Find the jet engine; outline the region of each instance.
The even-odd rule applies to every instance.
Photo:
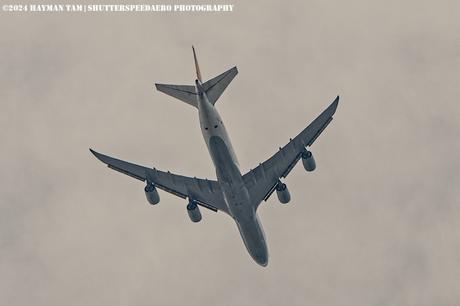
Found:
[[[302,153],[302,162],[305,170],[309,172],[313,171],[316,167],[316,163],[312,154],[310,151],[306,151]]]
[[[187,212],[191,221],[196,223],[201,221],[202,217],[200,210],[195,200],[190,200],[187,206]]]
[[[144,189],[146,197],[149,203],[153,205],[157,204],[160,202],[160,198],[157,190],[153,183],[147,183],[147,184]]]
[[[286,185],[280,181],[277,185],[276,188],[277,197],[282,204],[287,204],[290,200],[291,198],[290,193]]]

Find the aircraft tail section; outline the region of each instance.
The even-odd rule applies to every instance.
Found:
[[[202,77],[196,54],[194,47],[192,45],[197,80],[196,81],[196,86],[186,85],[159,84],[155,84],[157,89],[158,90],[197,108],[198,108],[198,95],[205,93],[210,103],[214,105],[231,82],[238,73],[237,67],[234,67],[215,77],[202,84]]]
[[[197,85],[200,91],[204,91],[206,94],[210,103],[214,105],[218,99],[236,75],[237,75],[238,71],[236,67],[234,67],[219,75],[211,79],[204,83],[202,83],[202,77],[200,69],[197,58],[196,52],[193,46],[192,47],[193,52],[196,74],[198,82],[199,81]]]

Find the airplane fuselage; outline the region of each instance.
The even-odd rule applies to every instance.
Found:
[[[260,265],[266,266],[268,262],[268,252],[265,240],[265,235],[254,207],[251,203],[249,193],[244,183],[242,175],[240,171],[238,162],[223,122],[216,108],[209,101],[204,90],[202,88],[201,83],[198,79],[196,82],[196,88],[198,95],[198,105],[200,124],[201,130],[209,152],[215,167],[217,179],[221,187],[228,210],[235,221],[245,245],[252,258]]]

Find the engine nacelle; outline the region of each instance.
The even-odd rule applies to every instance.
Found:
[[[287,204],[290,200],[291,198],[290,193],[286,185],[287,184],[281,183],[283,182],[278,182],[276,189],[277,196],[279,200],[282,204]]]
[[[310,151],[306,151],[302,153],[302,162],[305,170],[309,172],[314,171],[316,168],[316,163],[314,158],[311,152]]]
[[[190,200],[187,206],[187,212],[191,221],[196,223],[201,221],[202,217],[199,207],[196,202],[197,201],[191,200]]]
[[[158,204],[160,202],[160,198],[157,190],[153,183],[147,183],[147,184],[144,189],[146,197],[149,203],[152,205]]]

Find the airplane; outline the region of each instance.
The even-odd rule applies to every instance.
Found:
[[[203,83],[195,50],[192,45],[196,75],[195,85],[187,85],[155,84],[157,90],[185,102],[198,110],[201,131],[216,171],[216,180],[212,180],[188,177],[134,164],[102,154],[90,149],[93,154],[110,168],[146,183],[144,190],[148,202],[153,205],[158,204],[160,200],[157,188],[189,201],[186,207],[191,222],[199,222],[202,218],[199,206],[216,211],[222,211],[234,219],[246,248],[255,262],[264,267],[268,265],[268,251],[264,232],[257,213],[258,207],[262,201],[267,201],[275,190],[280,203],[287,204],[291,198],[288,188],[281,180],[287,176],[301,158],[305,170],[310,172],[316,169],[316,162],[309,148],[332,120],[339,101],[339,96],[313,121],[294,138],[267,160],[245,174],[240,171],[239,165],[224,124],[215,106],[216,102],[230,83],[238,73],[236,66]]]

